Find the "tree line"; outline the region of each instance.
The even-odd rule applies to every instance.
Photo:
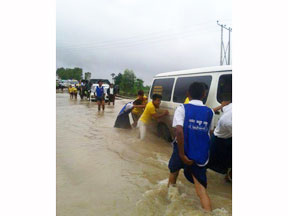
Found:
[[[120,92],[120,94],[129,96],[133,96],[137,95],[137,94],[140,89],[144,91],[146,95],[149,91],[150,87],[148,86],[144,86],[144,81],[141,79],[136,77],[136,76],[133,70],[126,69],[123,73],[124,74],[120,73],[118,75],[114,77],[114,81],[115,85],[119,86]]]
[[[120,94],[128,96],[133,96],[137,95],[137,94],[140,89],[144,91],[146,95],[147,94],[148,94],[150,87],[148,86],[144,86],[144,81],[141,79],[136,77],[136,76],[133,70],[126,69],[123,73],[124,74],[120,73],[118,75],[113,78],[114,82],[114,84],[118,86],[120,90]],[[76,68],[65,68],[61,67],[56,70],[56,73],[59,78],[64,80],[71,79],[77,80],[79,81],[83,79],[83,72],[82,68],[74,67]],[[87,74],[89,73],[88,71]]]
[[[71,79],[77,80],[81,80],[83,76],[83,72],[82,68],[80,68],[76,67],[72,69],[73,68],[65,68],[61,67],[56,70],[56,73],[60,79],[66,80]]]

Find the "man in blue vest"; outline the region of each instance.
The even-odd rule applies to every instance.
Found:
[[[105,93],[104,86],[101,85],[103,84],[101,80],[98,82],[98,86],[96,88],[96,92],[95,90],[96,95],[96,99],[98,106],[98,111],[102,110],[101,109],[101,104],[102,106],[102,108],[104,112],[105,106]]]
[[[200,199],[202,207],[207,211],[211,211],[211,202],[206,190],[207,186],[206,170],[206,166],[209,160],[210,134],[213,128],[213,121],[214,113],[211,109],[204,105],[202,101],[206,95],[205,85],[203,83],[195,82],[189,86],[189,103],[180,105],[176,110],[174,114],[173,127],[176,128],[176,139],[173,143],[173,152],[168,165],[170,172],[168,185],[175,185],[180,169],[184,168],[184,174],[187,180],[194,184],[196,192]]]
[[[130,129],[132,128],[130,122],[129,117],[129,113],[135,108],[141,106],[142,102],[140,99],[138,99],[136,100],[128,103],[124,105],[124,106],[119,113],[117,117],[115,122],[114,127],[119,128]]]

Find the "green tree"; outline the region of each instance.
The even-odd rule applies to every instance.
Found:
[[[118,85],[120,88],[120,94],[122,94],[128,96],[137,96],[138,91],[140,90],[144,90],[144,91],[147,96],[150,88],[149,86],[144,86],[144,81],[141,79],[136,77],[136,76],[133,71],[133,70],[126,69],[123,74],[120,73],[116,76],[114,78],[115,85]]]
[[[136,89],[139,89],[137,90],[142,89],[143,89],[144,86],[143,85],[144,81],[141,79],[137,78],[135,82],[135,85],[134,85]]]
[[[123,74],[122,79],[120,86],[120,88],[126,92],[131,94],[132,93],[133,95],[134,91],[134,85],[136,77],[133,71],[133,70],[126,69]]]
[[[60,79],[68,79],[65,77],[66,73],[65,75],[65,70],[62,66],[60,69],[59,67],[56,71],[56,73]]]
[[[115,84],[114,82],[115,85],[120,85],[122,80],[122,75],[120,72],[118,75],[114,77]]]
[[[82,68],[75,67],[74,69],[68,68],[64,69],[62,66],[62,68],[58,68],[56,71],[56,73],[59,77],[61,79],[65,79],[63,80],[70,79],[81,80],[83,75],[83,71]]]

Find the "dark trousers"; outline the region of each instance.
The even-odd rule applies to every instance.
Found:
[[[220,138],[213,135],[212,135],[211,139],[210,152],[209,162],[207,166],[207,168],[209,168],[219,173],[223,174],[227,173],[228,169],[233,167],[232,166],[232,137],[227,139]]]

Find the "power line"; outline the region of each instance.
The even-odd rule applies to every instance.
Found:
[[[56,52],[60,55],[73,55],[77,53],[78,52],[82,52],[81,55],[82,57],[82,55],[86,57],[93,56],[96,54],[94,53],[92,53],[88,54],[87,52],[83,52],[80,50],[65,50],[63,54],[63,51],[58,51]],[[127,48],[143,44],[145,44],[145,42],[141,42],[143,43],[133,44],[128,44],[119,46],[101,47],[101,51],[103,51],[103,49],[116,48]],[[160,40],[149,41],[149,44],[153,43],[155,44],[156,42],[158,46],[161,42],[164,42],[168,40],[172,40],[176,38],[169,38],[165,40],[162,39]],[[208,35],[208,33],[215,33],[219,31],[207,31],[205,32],[197,32],[200,33],[206,33],[204,34]],[[91,47],[92,51],[100,51],[100,50],[94,47]],[[193,35],[189,35],[185,37],[183,37],[180,39],[190,37],[195,35],[194,33]]]
[[[172,29],[166,29],[165,31],[153,32],[147,34],[137,35],[132,36],[125,38],[113,40],[108,40],[97,42],[91,42],[83,44],[67,46],[62,46],[58,48],[61,48],[66,49],[83,48],[90,47],[93,45],[97,46],[100,45],[112,44],[117,43],[117,44],[120,43],[129,42],[135,40],[137,41],[140,40],[152,39],[156,37],[160,37],[167,36],[171,35],[171,33],[167,35],[167,34],[164,33],[171,30]],[[204,22],[206,23],[197,24],[196,27],[199,26],[200,28],[200,29],[204,27],[204,25],[212,23],[210,22]],[[195,29],[195,25],[194,24],[192,29],[190,27],[190,30],[198,30],[197,28]],[[176,34],[182,34],[181,32],[179,33],[173,33]],[[140,38],[143,37],[144,35],[144,38]],[[148,39],[147,37],[148,35]]]
[[[195,34],[195,31],[190,32],[166,35],[164,36],[165,37],[161,36],[150,38],[148,38],[140,40],[129,41],[120,43],[108,44],[102,44],[89,46],[81,48],[76,48],[64,49],[65,51],[78,51],[79,49],[83,49],[87,50],[92,49],[101,49],[122,47],[133,46],[142,44],[147,43],[151,43],[165,41],[170,40],[177,39],[180,37],[181,39],[194,36],[199,34],[200,33],[209,33],[218,31],[201,31],[197,30]],[[57,49],[63,49],[58,47]]]

